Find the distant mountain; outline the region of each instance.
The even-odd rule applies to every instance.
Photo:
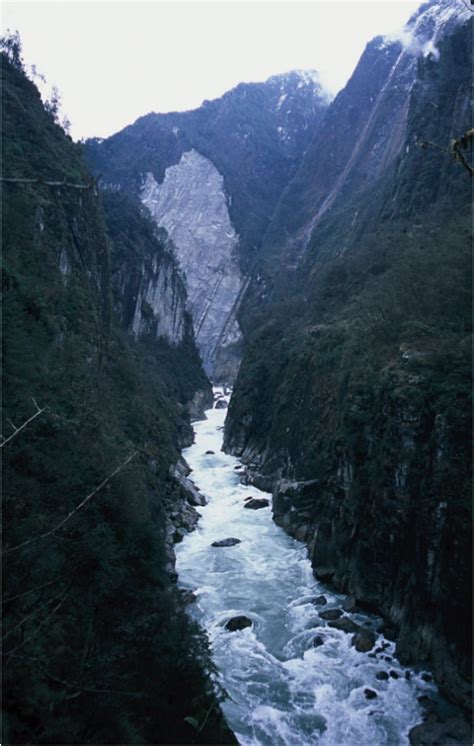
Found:
[[[284,247],[290,263],[296,261],[308,244],[313,231],[324,215],[372,183],[392,166],[406,144],[410,99],[413,87],[416,83],[419,58],[430,57],[435,61],[439,55],[437,47],[440,40],[469,17],[469,10],[456,0],[434,0],[421,6],[408,22],[398,40],[378,36],[368,44],[348,83],[331,104],[294,177],[280,199],[264,242],[274,255],[276,247]]]
[[[178,259],[187,281],[190,309],[193,317],[197,342],[207,372],[217,378],[234,378],[240,358],[241,336],[236,311],[246,285],[246,278],[281,193],[295,172],[318,127],[329,101],[314,71],[293,71],[272,77],[263,83],[242,83],[215,101],[206,101],[196,110],[182,113],[150,114],[106,140],[90,140],[86,145],[86,155],[93,170],[100,175],[104,186],[140,196],[158,225],[165,227],[176,245]]]

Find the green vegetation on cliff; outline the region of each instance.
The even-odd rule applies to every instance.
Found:
[[[182,409],[197,388],[206,384],[191,337],[176,349],[151,337],[137,341],[122,329],[113,312],[118,290],[110,284],[119,255],[129,247],[119,236],[134,232],[137,246],[151,246],[147,228],[133,206],[107,205],[108,235],[96,188],[83,189],[3,182],[3,438],[7,438],[37,410],[32,397],[45,411],[3,446],[3,625],[4,743],[212,743],[235,742],[222,720],[212,686],[206,639],[185,614],[168,573],[164,542],[165,504],[174,494],[169,470],[190,430]],[[92,179],[81,158],[80,147],[71,142],[43,107],[35,86],[2,55],[3,97],[3,175],[10,178],[35,178],[89,185]]]
[[[398,653],[405,661],[429,660],[444,691],[468,709],[470,702],[470,560],[471,484],[471,243],[469,175],[449,155],[417,149],[416,141],[425,138],[444,145],[469,128],[470,28],[468,24],[440,43],[440,59],[419,59],[418,80],[411,97],[405,148],[393,167],[361,195],[333,208],[316,227],[299,268],[288,273],[288,257],[270,248],[261,260],[259,281],[253,286],[254,299],[266,293],[257,318],[247,306],[242,322],[249,336],[226,423],[225,445],[265,474],[297,480],[317,480],[309,506],[274,501],[275,518],[290,531],[307,540],[316,573],[383,613],[399,630]]]

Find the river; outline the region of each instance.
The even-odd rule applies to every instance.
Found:
[[[208,410],[206,420],[195,423],[195,443],[182,453],[192,470],[190,477],[210,502],[199,510],[202,516],[197,529],[176,546],[177,569],[180,587],[194,590],[198,600],[190,606],[190,612],[207,632],[221,684],[229,695],[222,706],[226,719],[242,746],[390,746],[409,743],[408,731],[423,718],[418,696],[436,693],[435,685],[422,679],[423,672],[405,669],[394,657],[395,644],[379,635],[371,654],[358,652],[351,644],[352,635],[330,627],[319,615],[320,611],[341,607],[345,596],[332,592],[314,578],[305,546],[290,537],[272,521],[270,507],[257,510],[243,508],[247,496],[272,499],[269,495],[253,487],[241,485],[238,472],[239,460],[221,452],[226,409]],[[356,623],[377,632],[381,620],[368,614],[352,613],[346,615]],[[236,615],[244,615],[253,621],[252,627],[234,632],[227,631],[224,623]],[[225,547],[211,547],[212,542],[230,537],[240,538],[241,544]],[[312,602],[320,595],[326,596],[327,604],[320,608]],[[383,670],[389,678],[381,681],[375,676]],[[372,690],[376,696],[368,700],[365,690]],[[313,643],[317,635],[324,642],[316,647]]]

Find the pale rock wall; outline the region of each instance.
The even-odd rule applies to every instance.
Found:
[[[159,262],[156,258],[153,263],[152,273],[147,276],[143,275],[136,303],[132,324],[132,332],[138,336],[149,331],[151,326],[155,327],[156,337],[163,337],[173,345],[177,345],[182,342],[185,331],[185,315],[186,297],[182,284],[176,276],[176,269],[171,262]]]
[[[172,256],[165,253],[162,257],[155,256],[151,262],[144,261],[132,269],[125,267],[115,276],[114,283],[119,291],[120,302],[116,310],[121,318],[123,326],[136,336],[153,333],[157,338],[163,338],[173,346],[177,346],[183,341],[189,322],[186,311],[186,291]]]
[[[163,184],[158,184],[151,173],[147,174],[141,192],[141,200],[148,209],[156,223],[166,229],[173,242],[179,264],[185,276],[188,296],[188,306],[193,319],[196,340],[206,373],[216,379],[221,377],[232,378],[236,373],[239,361],[238,348],[241,338],[241,333],[235,316],[237,304],[243,285],[237,254],[238,236],[230,220],[223,178],[211,161],[193,149],[183,153],[179,163],[166,169]]]

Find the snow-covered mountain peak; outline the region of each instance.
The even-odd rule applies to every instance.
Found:
[[[432,54],[435,58],[438,56],[437,43],[445,34],[451,33],[456,26],[467,21],[471,14],[467,6],[458,0],[431,0],[423,4],[411,17],[404,27],[392,35],[385,37],[387,42],[399,41],[405,50],[416,56]]]

